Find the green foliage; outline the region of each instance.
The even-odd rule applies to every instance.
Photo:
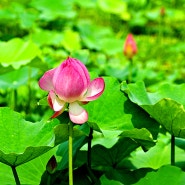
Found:
[[[137,104],[145,110],[152,117],[159,123],[168,131],[175,136],[185,138],[184,126],[185,118],[184,103],[185,105],[185,97],[183,97],[183,93],[185,89],[185,88],[184,84],[180,85],[171,85],[167,84],[160,87],[156,93],[148,93],[145,88],[143,83],[139,82],[135,84],[128,84],[126,91],[127,91],[130,98],[133,102]]]
[[[48,106],[46,92],[39,89],[38,80],[46,70],[56,67],[69,56],[79,59],[86,65],[92,77],[103,76],[105,83],[105,91],[99,99],[84,105],[89,115],[88,122],[80,126],[74,125],[73,155],[74,163],[74,185],[80,185],[139,184],[153,184],[157,185],[166,184],[182,185],[185,180],[184,176],[185,164],[184,160],[185,138],[184,124],[185,115],[184,111],[185,101],[184,93],[185,89],[184,80],[185,72],[184,68],[185,52],[185,45],[183,41],[185,37],[184,12],[185,4],[184,0],[175,1],[119,0],[114,1],[110,0],[57,0],[53,1],[47,0],[2,0],[0,7],[0,139],[0,184],[15,184],[10,167],[15,165],[22,184],[68,184],[68,125],[69,119],[66,111],[59,117],[53,120],[49,119],[53,113]],[[138,48],[138,52],[130,62],[123,54],[123,46],[128,32],[133,34]],[[170,134],[176,136],[175,142],[176,166],[170,166]],[[52,155],[56,155],[58,167],[54,174],[48,174],[45,166]],[[91,166],[89,166],[89,154],[91,158]],[[130,77],[132,83],[126,83]],[[88,147],[91,140],[91,148]],[[91,128],[93,132],[91,137]]]
[[[138,128],[142,128],[144,127],[151,131],[152,135],[156,138],[158,125],[153,119],[149,118],[146,118],[146,115],[144,111],[138,107],[133,105],[129,100],[120,90],[120,84],[115,78],[109,77],[105,77],[105,90],[103,94],[99,99],[94,102],[90,103],[86,105],[85,106],[89,113],[89,118],[88,122],[92,128],[95,123],[105,136],[107,135],[104,131],[108,130],[111,131],[109,132],[114,131],[118,134],[119,134],[124,130],[133,129],[134,127]]]
[[[34,0],[31,2],[31,6],[32,6],[38,10],[41,11],[40,18],[41,19],[43,19],[47,21],[50,21],[58,17],[71,18],[72,18],[75,16],[75,12],[72,9],[72,4],[73,0],[66,1],[64,0],[56,0],[55,3],[51,3],[51,1],[47,0],[42,0],[40,1]]]
[[[0,63],[5,67],[11,65],[13,68],[18,69],[23,65],[25,65],[31,62],[34,58],[39,57],[40,57],[40,52],[41,52],[37,46],[31,41],[24,42],[24,41],[18,38],[16,38],[6,42],[1,42],[0,45]],[[30,52],[31,51],[33,52]]]
[[[1,156],[0,161],[10,166],[17,166],[27,162],[37,157],[51,149],[55,146],[55,141],[54,137],[54,133],[50,132],[50,130],[55,128],[54,127],[59,123],[55,120],[47,123],[47,124],[43,121],[34,124],[30,122],[24,120],[20,114],[15,112],[8,108],[2,108],[4,107],[0,108],[0,118],[1,134],[0,133],[1,140],[1,147],[0,145],[1,151],[0,149]],[[57,126],[55,129],[57,130]]]
[[[33,78],[37,76],[38,74],[38,70],[36,68],[24,67],[14,71],[8,72],[2,75],[0,75],[0,83],[1,89],[5,90],[10,89],[16,89],[21,86],[23,85],[27,85],[29,78]]]
[[[135,185],[149,184],[153,185],[158,184],[159,180],[161,185],[168,183],[170,185],[182,185],[184,183],[185,177],[185,173],[179,168],[172,166],[162,166],[158,171],[154,172],[149,172],[146,176],[146,178],[140,180],[139,182],[135,183]]]
[[[46,165],[50,157],[56,153],[56,148],[54,148],[52,149],[40,156],[32,160],[17,167],[17,171],[21,182],[23,184],[39,184],[41,180],[41,178],[43,174],[46,169]],[[2,163],[0,163],[0,180],[1,184],[15,184],[15,181],[10,167]]]

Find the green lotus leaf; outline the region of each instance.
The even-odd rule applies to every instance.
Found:
[[[76,13],[73,9],[73,0],[67,0],[69,1],[61,0],[55,0],[55,3],[49,0],[44,0],[36,1],[38,0],[33,0],[31,3],[31,4],[34,8],[39,10],[41,12],[40,14],[40,18],[49,21],[53,20],[59,17],[66,18],[73,18],[75,17]]]
[[[148,172],[145,177],[140,179],[137,183],[134,183],[134,185],[141,185],[145,184],[156,185],[166,184],[171,185],[183,185],[185,180],[185,172],[183,172],[180,168],[173,166],[166,165],[168,166],[163,166],[157,171]]]
[[[19,38],[15,38],[5,42],[0,42],[0,62],[2,66],[7,67],[7,66],[11,66],[16,69],[20,68],[20,66],[25,65],[29,63],[34,59],[37,57],[39,57],[40,59],[41,52],[37,45],[35,44],[31,41],[26,41],[26,42]]]
[[[151,133],[145,128],[140,129],[134,128],[135,129],[125,131],[124,130],[120,136],[123,137],[130,138],[140,145],[145,149],[147,150],[151,148],[150,147],[154,146],[155,145],[155,141],[154,143]]]
[[[12,71],[2,75],[0,75],[0,85],[1,89],[5,89],[3,90],[10,89],[15,89],[22,85],[24,85],[28,83],[29,79],[30,78],[34,78],[38,73],[38,69],[34,68],[30,68],[26,66],[24,67],[23,67],[19,69]]]
[[[103,44],[100,44],[102,39],[105,38],[113,37],[113,35],[112,30],[108,27],[96,26],[98,25],[91,23],[93,22],[87,21],[83,19],[78,21],[77,26],[79,30],[80,36],[81,34],[82,41],[87,48],[90,49],[100,50],[102,48],[101,45]]]
[[[98,0],[97,3],[100,8],[104,11],[111,13],[118,14],[120,14],[126,11],[127,7],[126,3],[120,0],[115,1],[107,0]]]
[[[88,123],[91,126],[96,130],[99,131],[101,130],[106,137],[106,130],[113,132],[116,132],[119,136],[123,131],[128,130],[135,128],[142,129],[140,128],[145,128],[150,131],[154,139],[156,136],[158,132],[158,125],[155,121],[155,120],[148,117],[147,116],[146,112],[141,108],[130,101],[127,96],[123,94],[120,90],[120,84],[116,78],[110,77],[104,77],[105,83],[105,90],[101,96],[101,97],[94,101],[84,106],[84,108],[88,111],[89,115]],[[110,132],[107,134],[108,138],[110,136]],[[114,133],[113,138],[115,138],[115,134]],[[99,127],[100,130],[98,130]]]
[[[167,165],[171,163],[170,155],[171,149],[171,144],[170,142],[171,138],[170,134],[162,135],[164,134],[159,134],[158,139],[156,143],[156,145],[146,152],[139,148],[130,155],[129,161],[133,164],[136,169],[142,169],[147,168],[154,169],[156,170],[165,165]],[[175,149],[175,160],[176,165],[180,167],[182,165],[184,165],[183,159],[185,158],[185,154],[184,150],[176,146]],[[176,145],[177,143],[177,137],[176,139]]]
[[[152,117],[159,123],[165,127],[167,131],[168,131],[175,136],[185,138],[185,111],[184,107],[185,103],[185,98],[184,94],[185,90],[185,84],[179,85],[167,84],[163,85],[159,88],[157,92],[152,93],[147,91],[143,82],[139,82],[134,84],[123,85],[122,88],[126,92],[127,92],[129,97],[131,101],[137,104],[147,112]]]
[[[118,181],[114,180],[112,180],[108,179],[105,175],[102,175],[100,179],[101,183],[101,185],[113,185],[111,184],[118,185],[122,185],[122,183]]]
[[[46,164],[47,166],[48,161],[51,157],[51,156],[55,155],[57,148],[56,146],[55,148],[54,148],[40,156],[28,162],[21,165],[16,168],[21,184],[34,185],[39,184],[41,180],[41,177],[46,169]],[[14,176],[13,176],[11,167],[5,164],[1,163],[0,164],[0,181],[2,185],[14,185],[15,183],[15,181]]]
[[[125,165],[122,161],[131,154],[134,150],[140,146],[146,149],[146,150],[153,146],[154,146],[155,143],[154,143],[150,133],[147,129],[143,128],[145,129],[135,129],[127,131],[125,131],[121,134],[119,139],[116,144],[115,144],[110,148],[105,147],[99,144],[93,146],[92,149],[92,162],[94,166],[98,166],[99,169],[107,169],[107,170],[114,166],[116,168],[124,168],[124,164]]]
[[[39,29],[37,29],[31,36],[31,38],[34,42],[35,43],[39,45],[39,46],[50,45],[60,46],[61,44],[61,42],[63,38],[63,34],[59,32],[47,30]]]
[[[48,151],[58,144],[63,140],[68,140],[64,135],[68,135],[68,132],[60,133],[64,136],[59,135],[59,131],[63,129],[60,128],[67,125],[63,124],[59,124],[59,120],[55,119],[51,121],[42,121],[34,123],[27,121],[23,118],[21,114],[14,111],[7,107],[1,107],[0,110],[0,162],[4,163],[10,166],[17,166],[27,162],[39,156]]]

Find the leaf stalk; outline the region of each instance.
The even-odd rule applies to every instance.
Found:
[[[69,125],[69,137],[68,150],[69,166],[68,168],[69,172],[69,185],[73,185],[73,124],[70,120]]]
[[[175,164],[175,137],[172,133],[171,138],[171,165],[174,166]]]
[[[16,172],[16,167],[15,166],[11,166],[14,177],[16,184],[17,185],[21,185],[20,182],[17,171]]]

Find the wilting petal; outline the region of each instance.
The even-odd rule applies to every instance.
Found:
[[[82,101],[92,101],[96,99],[103,93],[105,86],[104,79],[102,78],[97,78],[95,79],[91,82],[89,87],[85,96],[86,97],[81,100]]]
[[[67,102],[73,102],[79,100],[84,94],[85,93],[90,82],[90,78],[87,70],[84,64],[75,59],[69,58],[66,60],[57,68],[55,73],[53,79],[54,88],[56,93],[59,97]]]
[[[72,103],[70,103],[69,106],[69,114],[70,120],[74,123],[81,124],[85,123],[88,119],[88,115],[87,111],[76,102]]]
[[[54,73],[56,69],[52,69],[48,71],[44,73],[44,74],[39,81],[39,85],[41,89],[48,91],[54,90],[53,83],[52,81]]]
[[[53,109],[55,111],[59,111],[65,108],[65,102],[61,100],[57,97],[53,91],[50,91],[48,96],[48,100],[49,104]]]

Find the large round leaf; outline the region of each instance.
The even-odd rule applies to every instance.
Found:
[[[35,43],[40,46],[50,45],[59,46],[61,45],[61,42],[63,38],[63,34],[60,32],[48,30],[37,29],[31,36],[31,38],[34,42]]]
[[[113,180],[108,179],[105,175],[102,175],[100,179],[101,183],[101,185],[114,185],[112,184],[117,185],[123,185],[121,182]]]
[[[56,147],[51,150],[40,156],[26,163],[21,165],[16,168],[21,184],[37,185],[40,183],[41,179],[41,177],[46,169],[46,165],[49,159],[50,159],[52,155],[55,155],[57,148],[58,147]],[[0,163],[0,181],[2,185],[7,185],[7,184],[11,185],[15,184],[15,181],[14,176],[13,176],[11,167],[6,165],[7,164]]]
[[[127,7],[127,4],[124,2],[120,0],[115,1],[107,0],[98,0],[97,3],[100,8],[104,11],[115,14],[120,14],[126,11]]]
[[[169,133],[168,135],[159,134],[158,141],[156,144],[156,145],[146,152],[145,152],[139,148],[131,154],[131,156],[129,159],[129,160],[135,167],[137,169],[145,168],[158,169],[163,166],[166,165],[170,164],[170,157],[171,145],[170,141],[171,137]],[[184,150],[180,149],[179,147],[175,147],[175,157],[176,165],[180,165],[182,164],[185,157],[185,153]]]
[[[134,185],[141,185],[145,184],[154,185],[167,185],[165,184],[172,185],[183,185],[185,181],[185,172],[183,172],[180,168],[173,166],[163,166],[157,171],[148,172],[145,177],[140,179],[137,183],[134,183]]]
[[[132,130],[126,131],[122,134],[117,142],[110,148],[105,147],[100,144],[94,145],[92,148],[92,166],[100,170],[104,170],[108,172],[111,168],[118,169],[124,169],[125,167],[125,163],[123,162],[134,150],[140,146],[147,149],[155,145],[150,135],[150,132],[145,129],[134,129]],[[79,154],[80,158],[81,157],[80,155],[82,154]]]
[[[135,84],[128,84],[126,88],[124,87],[125,91],[127,92],[129,97],[131,101],[137,104],[150,114],[150,116],[154,118],[159,123],[165,127],[169,132],[175,136],[185,138],[185,112],[184,108],[185,102],[185,98],[184,94],[185,90],[185,84],[179,85],[166,84],[160,87],[157,92],[153,93],[147,92],[143,82],[139,82]]]
[[[76,12],[74,11],[72,6],[73,0],[67,0],[69,1],[63,0],[55,0],[55,3],[49,0],[44,0],[36,1],[38,0],[33,0],[31,3],[32,6],[36,9],[37,9],[41,12],[40,14],[40,18],[49,21],[53,20],[59,17],[69,18],[73,18],[76,14]]]
[[[101,97],[94,101],[84,106],[84,108],[88,110],[89,116],[88,122],[92,125],[92,124],[96,124],[100,129],[102,131],[104,130],[115,131],[120,134],[122,131],[131,129],[136,128],[146,128],[151,132],[154,137],[156,137],[158,129],[158,124],[153,123],[156,122],[148,116],[147,116],[145,111],[144,111],[138,106],[134,104],[129,100],[127,96],[123,94],[120,90],[120,84],[116,78],[110,77],[106,77],[104,78],[105,82],[105,90]],[[103,132],[104,136],[107,132]]]
[[[1,89],[7,90],[8,89],[15,89],[22,85],[28,84],[29,79],[35,77],[38,73],[38,69],[25,66],[25,67],[12,71],[2,75],[0,75],[0,85]]]
[[[79,30],[82,40],[86,47],[90,49],[100,50],[102,48],[100,43],[103,38],[108,38],[113,37],[113,35],[112,30],[108,27],[104,27],[98,26],[90,22],[82,20],[80,20],[77,24],[77,26]]]
[[[58,120],[47,121],[43,121],[34,123],[24,120],[20,113],[15,112],[9,108],[5,107],[1,107],[0,110],[0,161],[10,166],[17,166],[27,162],[39,156],[53,148],[57,144],[61,141],[67,139],[67,137],[62,137],[59,132],[61,131],[61,126],[66,124],[59,124]]]
[[[29,63],[34,59],[38,57],[39,58],[41,54],[41,52],[37,45],[32,42],[33,41],[28,41],[26,42],[22,40],[19,38],[15,38],[11,40],[10,40],[7,42],[0,42],[0,63],[5,67],[9,66],[13,66],[13,68],[18,69],[21,65],[25,65]]]

